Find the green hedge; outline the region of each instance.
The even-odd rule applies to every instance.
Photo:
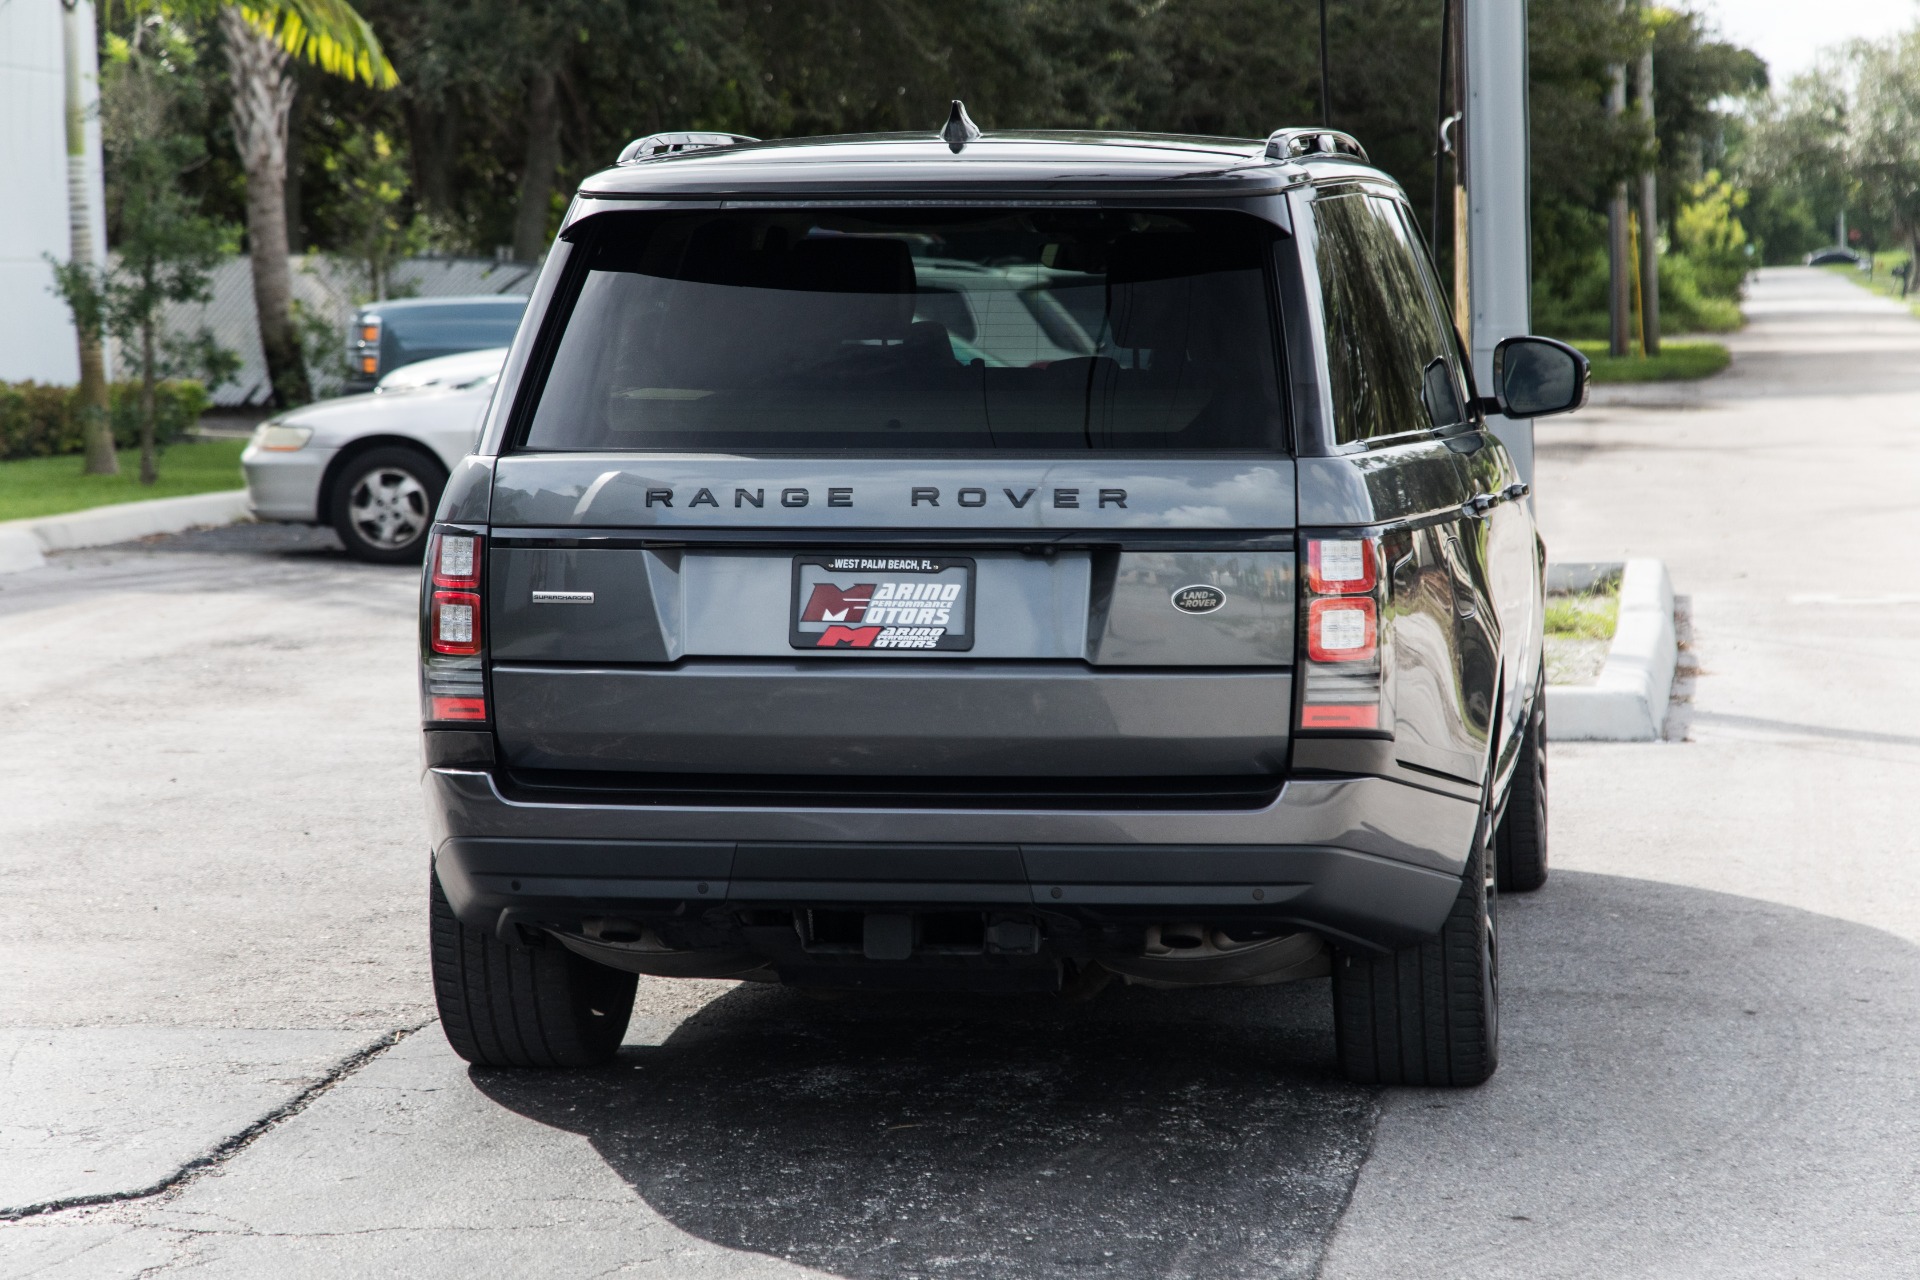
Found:
[[[0,384],[0,460],[84,453],[77,403],[78,388],[25,382]],[[190,380],[167,380],[156,386],[156,442],[164,446],[181,436],[212,404],[201,383]],[[124,381],[110,386],[110,417],[117,445],[123,449],[138,446],[139,384]]]

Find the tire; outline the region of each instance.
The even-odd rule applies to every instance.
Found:
[[[1520,754],[1510,786],[1505,813],[1495,837],[1496,879],[1501,892],[1531,892],[1542,887],[1548,879],[1548,809],[1545,683],[1543,674],[1527,724]]]
[[[401,446],[382,446],[349,459],[334,483],[328,518],[349,554],[360,560],[384,564],[418,563],[424,552],[433,518],[447,478],[438,461],[419,450]]]
[[[526,947],[505,945],[489,932],[464,926],[454,914],[435,875],[431,885],[430,925],[432,978],[441,1026],[454,1052],[477,1067],[590,1067],[613,1058],[625,1033],[635,997],[637,976],[595,964],[557,945]]]
[[[1487,872],[1489,857],[1484,823],[1452,909],[1437,936],[1391,953],[1344,952],[1335,958],[1333,985],[1337,1053],[1345,1076],[1359,1084],[1458,1087],[1478,1085],[1490,1077],[1498,1063],[1499,997],[1495,886]]]

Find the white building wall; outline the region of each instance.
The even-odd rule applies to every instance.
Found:
[[[53,276],[45,255],[64,261],[69,257],[64,100],[64,62],[61,0],[5,0],[0,3],[0,381],[30,380],[70,384],[78,379],[77,339],[65,304],[50,291]],[[81,0],[83,97],[88,111],[87,142],[96,261],[105,261],[105,223],[97,97],[97,69],[93,5]]]

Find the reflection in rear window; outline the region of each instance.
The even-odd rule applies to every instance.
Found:
[[[532,449],[907,452],[925,450],[1272,451],[1284,438],[1267,278],[1274,228],[1238,214],[1025,209],[964,211],[775,211],[621,215],[593,220],[580,247],[587,266],[533,415],[525,443]]]

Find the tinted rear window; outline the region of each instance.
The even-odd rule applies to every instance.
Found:
[[[929,451],[1272,451],[1285,439],[1267,278],[1275,228],[1239,214],[1022,209],[953,211],[780,211],[625,215],[594,220],[581,247],[586,265],[526,435],[526,447],[545,450],[837,451],[867,454]]]
[[[402,351],[464,351],[511,345],[525,307],[524,298],[509,303],[462,304],[404,309],[382,312],[383,334]]]

